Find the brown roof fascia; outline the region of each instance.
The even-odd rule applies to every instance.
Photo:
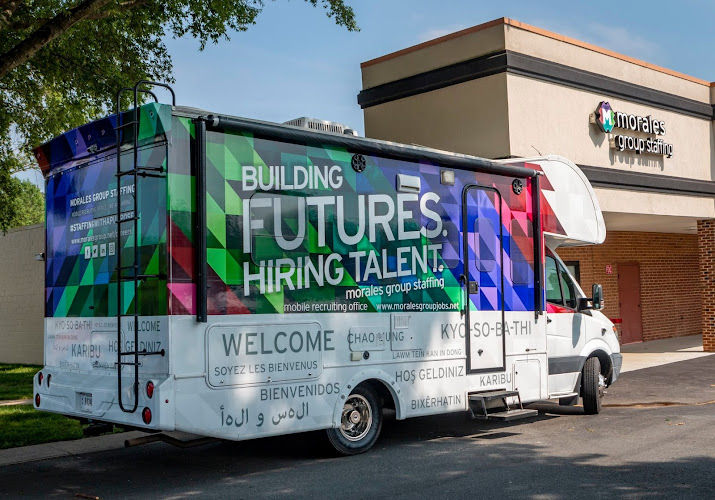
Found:
[[[453,39],[469,34],[484,30],[497,25],[507,24],[508,18],[501,18],[472,27],[431,40],[370,60],[365,62],[361,63],[361,69],[388,60],[399,57],[405,54],[420,50]]]
[[[576,46],[612,57],[633,64],[698,84],[710,87],[715,87],[715,82],[710,82],[665,68],[603,48],[572,38],[504,17],[437,38],[361,63],[361,69],[373,65],[450,40],[499,25],[507,25]]]

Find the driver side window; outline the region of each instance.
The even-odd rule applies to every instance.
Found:
[[[559,264],[559,273],[561,280],[561,286],[564,298],[564,303],[566,307],[573,309],[577,309],[577,300],[575,288],[573,283],[565,268]]]
[[[551,256],[546,256],[546,298],[548,302],[573,309],[577,309],[577,300],[576,287],[564,267]]]
[[[556,261],[552,256],[546,256],[546,296],[547,302],[559,305],[563,305],[563,299],[559,279],[559,275]]]

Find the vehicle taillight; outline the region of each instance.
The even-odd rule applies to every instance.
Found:
[[[142,412],[142,418],[144,423],[148,425],[149,424],[150,424],[152,419],[152,415],[151,410],[147,407],[145,407]],[[39,407],[39,403],[38,401],[38,405]],[[39,399],[39,394],[38,397]]]
[[[35,403],[36,407],[39,407],[40,405],[40,395],[38,392],[35,396]]]
[[[154,384],[152,381],[148,381],[146,385],[146,393],[148,398],[151,399],[153,395],[154,389]]]
[[[42,384],[44,377],[43,373],[41,372],[39,372],[38,375],[38,385],[42,385]]]
[[[51,382],[51,378],[52,378],[51,374],[48,374],[47,379],[47,387],[49,388]]]

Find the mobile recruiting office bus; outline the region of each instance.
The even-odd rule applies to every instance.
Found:
[[[35,406],[40,410],[150,431],[183,431],[210,437],[237,440],[324,429],[337,450],[348,455],[370,449],[380,433],[383,408],[394,408],[397,419],[467,410],[477,417],[509,419],[534,414],[521,404],[552,397],[573,405],[582,397],[586,414],[600,412],[603,389],[616,380],[622,363],[614,327],[600,312],[601,290],[597,284],[588,298],[556,255],[557,246],[602,243],[606,229],[593,190],[578,168],[564,158],[548,157],[500,163],[464,155],[216,114],[151,102],[69,131],[35,150],[47,183],[45,366],[35,378]]]

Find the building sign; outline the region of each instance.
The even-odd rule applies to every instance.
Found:
[[[614,111],[608,102],[601,101],[595,112],[590,115],[591,122],[597,124],[600,130],[610,135],[614,128],[632,132],[638,132],[652,137],[639,137],[628,134],[612,134],[609,138],[610,147],[619,151],[632,151],[638,154],[651,154],[672,157],[673,153],[673,145],[665,142],[662,138],[658,137],[666,134],[666,126],[664,121],[655,119],[650,116],[641,116]]]

